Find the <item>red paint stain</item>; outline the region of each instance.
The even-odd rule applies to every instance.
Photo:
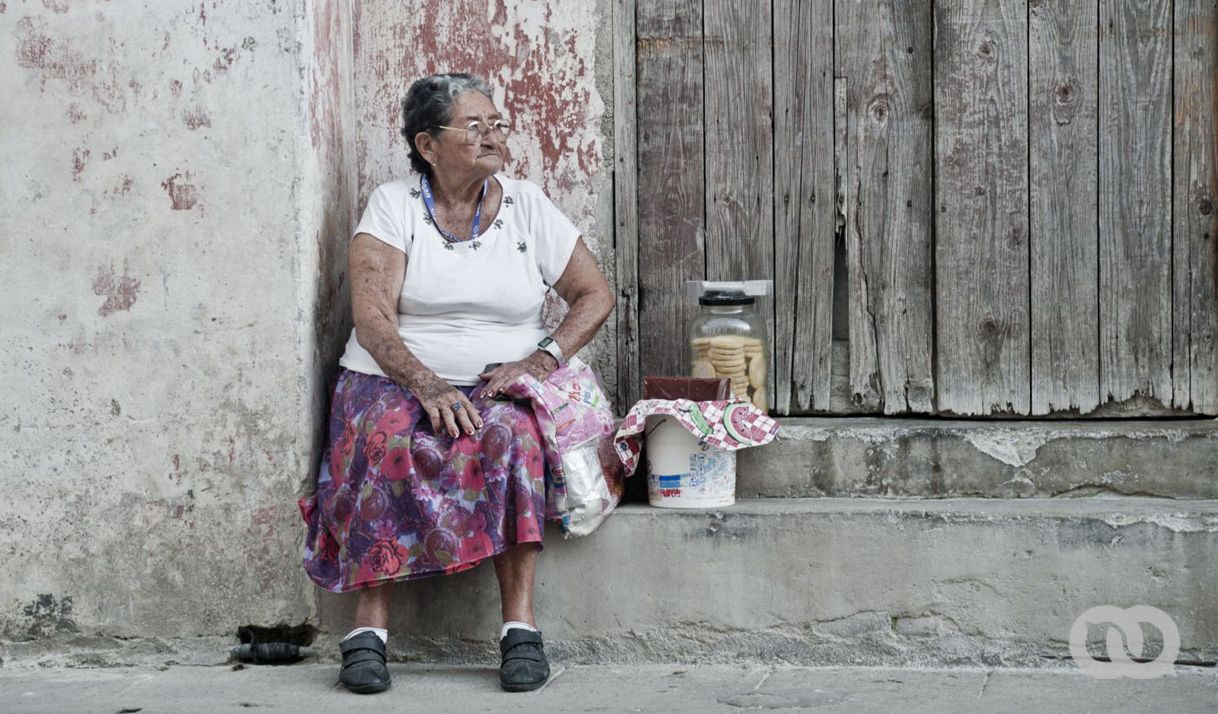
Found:
[[[118,153],[118,148],[116,147],[109,151],[103,152],[102,159],[106,161],[112,160],[117,157]]]
[[[43,6],[55,13],[60,14],[67,13],[70,7],[64,2],[60,2],[57,0],[42,0]]]
[[[257,508],[252,511],[250,519],[251,526],[257,527],[262,526],[270,526],[274,524],[277,516],[278,506],[274,505],[265,505]]]
[[[123,275],[116,275],[113,266],[99,266],[93,284],[93,290],[96,295],[106,297],[105,302],[98,308],[98,314],[104,317],[109,315],[116,311],[128,311],[135,302],[141,285],[140,281],[127,274],[127,266],[124,262]]]
[[[128,87],[132,90],[134,94],[139,95],[142,89],[142,84],[135,79],[131,79],[128,83]]]
[[[212,127],[210,117],[200,108],[196,108],[183,111],[182,117],[185,125],[191,130],[197,130],[202,127]]]
[[[73,102],[69,104],[67,111],[67,115],[72,124],[76,124],[88,117],[78,103]]]
[[[175,79],[171,81],[169,85],[171,93],[174,97],[180,97],[182,90],[183,86],[181,81]]]
[[[177,173],[163,181],[161,185],[170,197],[172,210],[192,210],[198,203],[198,194],[196,186],[187,182],[191,177],[190,172],[186,172],[184,177],[182,173]]]
[[[4,14],[6,12],[7,8],[7,4],[3,2],[0,2],[0,14]]]
[[[333,0],[324,0],[314,8],[313,24],[315,40],[314,61],[310,79],[309,109],[310,113],[310,139],[314,149],[321,149],[327,159],[333,160],[339,148],[342,130],[341,120],[335,106],[340,92],[341,54],[339,35],[343,28],[343,21],[339,4]]]
[[[173,463],[174,471],[179,471],[181,467],[180,460],[180,455],[175,453],[172,459]]]
[[[70,88],[77,91],[89,88],[89,83],[97,72],[97,60],[86,60],[84,55],[67,44],[56,44],[52,38],[34,30],[32,22],[29,18],[24,18],[17,24],[22,33],[18,41],[17,61],[19,66],[28,69],[35,69],[41,71],[44,87],[46,79],[57,79],[66,81]]]
[[[106,80],[96,83],[92,88],[93,97],[107,109],[112,112],[120,112],[125,110],[127,98],[123,86],[117,81]]]
[[[78,148],[73,150],[73,161],[72,176],[74,182],[79,182],[81,173],[83,172],[90,157],[91,153],[88,149],[84,149]]]
[[[226,48],[221,51],[220,55],[215,61],[212,68],[218,72],[227,71],[239,57],[240,53],[236,50],[232,48]]]
[[[207,20],[207,16],[204,2],[200,2],[198,16],[200,24],[206,25]]]
[[[537,138],[541,162],[538,172],[547,188],[571,192],[580,177],[562,165],[572,159],[583,177],[599,170],[600,160],[598,145],[588,128],[588,108],[594,102],[587,63],[576,57],[577,32],[543,31],[535,41],[520,20],[510,17],[505,0],[495,0],[493,7],[480,0],[463,0],[436,4],[415,23],[407,25],[411,31],[381,54],[368,58],[383,90],[374,90],[378,96],[386,97],[394,119],[387,128],[397,137],[398,78],[417,75],[421,66],[426,71],[443,71],[450,68],[476,73],[492,81],[502,80],[508,112],[520,126],[520,131]],[[514,173],[525,175],[531,173],[526,158],[516,164]],[[551,18],[556,1],[546,2],[545,17]],[[503,25],[513,26],[510,36],[503,35]],[[383,78],[376,68],[383,63],[385,71]]]
[[[131,192],[133,184],[133,178],[129,175],[125,174],[121,176],[119,184],[114,188],[106,192],[115,195],[127,195]]]

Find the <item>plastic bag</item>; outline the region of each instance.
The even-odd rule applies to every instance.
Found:
[[[547,485],[547,519],[559,520],[565,538],[590,534],[620,502],[624,488],[622,463],[615,453],[613,439],[616,428],[616,419],[610,402],[603,392],[592,370],[576,356],[565,365],[556,370],[543,383],[529,375],[523,375],[502,390],[507,396],[530,403],[541,430],[549,477]]]

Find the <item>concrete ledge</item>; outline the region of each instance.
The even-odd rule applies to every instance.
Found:
[[[872,496],[889,497],[988,497],[1003,498],[1088,496],[1103,493],[1186,499],[1218,499],[1218,420],[1142,420],[1098,422],[1003,421],[872,418],[796,418],[780,420],[784,429],[779,439],[765,447],[741,451],[738,463],[738,494],[744,497]]]
[[[1171,501],[1141,498],[995,500],[774,499],[749,501],[715,512],[661,510],[635,505],[624,507],[591,537],[569,541],[549,536],[538,574],[538,617],[552,650],[569,662],[748,661],[814,664],[1042,666],[1068,657],[1068,635],[1075,618],[1094,605],[1154,605],[1175,618],[1182,640],[1179,662],[1212,662],[1218,659],[1218,608],[1211,587],[1218,577],[1218,501]],[[410,661],[484,661],[492,657],[500,613],[493,570],[488,565],[460,575],[398,585],[391,628],[397,655]],[[333,634],[347,631],[356,597],[324,594],[319,603],[321,628]],[[1145,628],[1151,658],[1162,647],[1153,628]],[[1105,630],[1095,627],[1091,636],[1101,649]]]

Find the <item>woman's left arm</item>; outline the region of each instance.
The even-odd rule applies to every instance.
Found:
[[[578,240],[563,272],[553,289],[569,304],[569,311],[552,335],[564,355],[571,357],[590,342],[612,312],[616,303],[615,297],[595,258],[581,236]],[[480,376],[489,382],[483,390],[491,397],[526,371],[542,381],[559,366],[554,357],[545,351],[537,350],[524,360],[506,364]]]

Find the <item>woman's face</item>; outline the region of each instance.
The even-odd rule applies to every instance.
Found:
[[[443,129],[432,135],[421,133],[416,137],[416,144],[425,158],[441,173],[452,175],[473,175],[485,177],[502,170],[506,157],[506,147],[504,138],[497,130],[485,131],[473,143],[469,142],[466,131]],[[481,122],[487,125],[503,117],[492,101],[480,92],[470,91],[455,97],[451,118],[445,125],[463,129],[473,122]]]

